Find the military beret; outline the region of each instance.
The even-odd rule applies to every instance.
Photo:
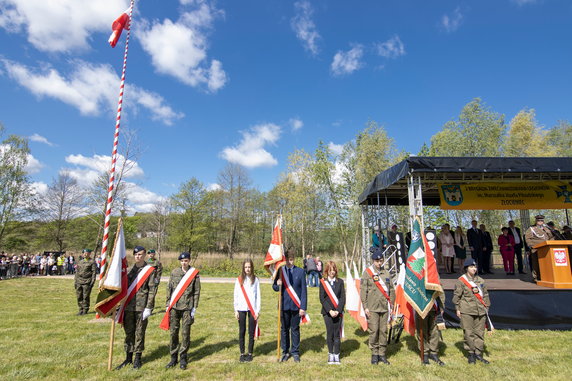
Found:
[[[475,266],[477,265],[474,259],[470,258],[467,258],[464,263],[464,268],[466,268],[470,266]]]
[[[135,254],[140,251],[146,252],[145,251],[147,250],[144,247],[140,246],[136,246],[133,250],[133,254]]]
[[[184,252],[179,255],[178,260],[186,259],[190,259],[190,253],[186,252]]]
[[[377,260],[382,259],[383,255],[382,254],[382,250],[379,248],[375,247],[372,253],[371,258],[373,260]]]
[[[152,250],[148,250],[147,253],[148,254],[154,254],[157,252],[155,250],[151,249]]]
[[[83,253],[91,253],[92,251],[91,249],[85,248],[87,249],[83,249],[82,252]]]
[[[534,219],[539,220],[544,220],[545,218],[545,216],[540,214],[534,217],[536,218]]]
[[[553,227],[555,226],[554,222],[552,221],[551,221],[547,223],[548,226]]]

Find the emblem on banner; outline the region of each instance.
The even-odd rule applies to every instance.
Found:
[[[460,185],[443,185],[441,186],[444,198],[444,199],[448,204],[452,206],[456,206],[460,205],[463,201],[463,196],[461,190]]]
[[[569,191],[567,185],[563,185],[565,186],[560,186],[558,187],[562,190],[560,191],[556,191],[557,197],[557,198],[564,197],[564,203],[572,203],[572,191]]]
[[[555,266],[568,266],[566,251],[565,249],[561,249],[555,248],[554,250],[553,248],[554,256]]]

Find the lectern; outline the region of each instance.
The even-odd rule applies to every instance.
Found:
[[[533,247],[537,249],[540,272],[541,280],[536,285],[553,288],[572,288],[572,274],[568,246],[572,245],[572,240],[547,240]]]

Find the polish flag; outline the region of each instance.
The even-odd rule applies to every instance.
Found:
[[[367,332],[367,321],[363,307],[361,301],[359,288],[360,284],[360,279],[355,279],[352,277],[351,270],[346,262],[346,308],[350,314],[360,325],[363,330]],[[354,263],[354,269],[357,276],[357,270]]]
[[[403,315],[403,327],[410,335],[415,336],[415,324],[413,308],[406,298],[404,289],[405,275],[406,271],[405,268],[405,264],[401,264],[398,277],[397,283],[395,289],[395,301],[394,305],[395,307],[394,314],[399,316],[399,314]]]
[[[281,266],[285,264],[285,260],[283,247],[282,232],[282,216],[278,215],[273,231],[270,245],[265,258],[264,265],[265,269],[271,274],[273,279],[277,273],[277,271]]]
[[[131,6],[112,23],[112,32],[108,41],[111,47],[115,47],[120,37],[123,30],[125,29],[129,30],[130,22]]]

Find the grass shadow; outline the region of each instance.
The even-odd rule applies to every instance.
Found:
[[[323,334],[320,334],[301,340],[300,345],[300,353],[303,354],[310,351],[315,352],[321,352],[325,345],[326,345],[326,341]]]
[[[368,337],[369,335],[368,331],[366,330],[365,332],[363,329],[359,328],[357,328],[354,333],[356,336],[361,337]]]
[[[277,350],[277,340],[272,340],[274,341],[266,342],[263,344],[259,345],[255,345],[254,350],[254,354],[258,356],[263,355],[267,355],[271,353],[272,352]]]
[[[342,357],[347,357],[353,352],[359,349],[360,345],[360,341],[353,339],[349,340],[345,340],[341,342],[341,351]]]
[[[149,362],[162,358],[169,358],[170,356],[170,351],[168,343],[167,345],[162,345],[156,348],[151,352],[149,354],[143,353],[142,360],[144,362]]]
[[[231,346],[234,346],[238,344],[238,339],[233,339],[223,342],[216,343],[214,344],[210,344],[199,348],[193,352],[189,354],[189,361],[197,361],[227,348]]]

